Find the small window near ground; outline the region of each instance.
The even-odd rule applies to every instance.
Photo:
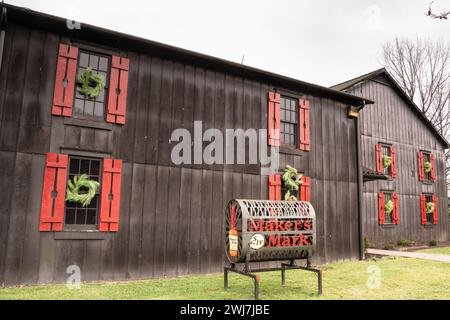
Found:
[[[298,124],[298,99],[295,99],[284,96],[281,96],[280,103],[280,130],[281,144],[286,145],[297,147],[298,136],[298,132],[297,128]]]
[[[104,120],[105,108],[108,89],[110,64],[110,57],[100,54],[93,53],[88,51],[80,50],[79,55],[77,73],[77,79],[86,69],[90,68],[94,74],[98,74],[102,76],[104,80],[105,88],[97,97],[91,98],[80,93],[76,85],[76,91],[74,109],[74,115],[79,117],[96,120]]]
[[[65,225],[67,229],[84,230],[93,230],[97,229],[98,223],[100,199],[100,188],[98,188],[97,192],[89,204],[85,206],[77,202],[66,201],[65,218]],[[72,182],[75,176],[79,177],[84,174],[88,175],[89,179],[94,181],[101,182],[101,167],[102,161],[99,159],[73,156],[69,156],[69,170],[68,179]],[[80,189],[80,193],[87,192],[87,188],[81,187]]]

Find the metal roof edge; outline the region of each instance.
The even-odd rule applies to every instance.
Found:
[[[135,50],[139,52],[147,52],[170,59],[198,65],[216,70],[218,69],[228,73],[243,77],[246,77],[266,82],[270,85],[283,87],[329,98],[351,105],[361,107],[368,104],[373,104],[374,102],[368,99],[323,86],[310,83],[289,77],[226,60],[200,53],[127,34],[87,24],[81,23],[81,29],[69,30],[66,25],[67,19],[32,10],[27,8],[20,7],[8,4],[0,4],[0,7],[6,7],[8,10],[8,16],[9,22],[35,27],[69,37],[75,37],[83,40],[119,48],[126,46],[129,50]]]

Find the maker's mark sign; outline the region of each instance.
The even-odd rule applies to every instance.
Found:
[[[303,259],[312,255],[315,244],[315,217],[314,210],[308,202],[300,202],[252,200],[231,200],[227,207],[226,223],[227,255],[232,263],[241,262],[295,259]]]

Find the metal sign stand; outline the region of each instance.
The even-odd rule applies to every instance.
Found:
[[[253,274],[255,273],[275,271],[281,271],[281,282],[282,286],[285,286],[285,274],[286,270],[292,270],[299,269],[308,271],[316,273],[318,278],[318,292],[320,296],[322,293],[322,269],[318,268],[312,267],[309,259],[308,258],[306,266],[297,266],[294,260],[291,260],[289,264],[281,263],[281,267],[267,268],[250,270],[249,263],[244,263],[244,270],[239,270],[233,262],[229,267],[227,266],[224,267],[224,290],[227,291],[228,289],[228,273],[233,272],[245,276],[252,278],[254,283],[254,296],[255,300],[259,300],[259,285],[260,279],[259,275]]]

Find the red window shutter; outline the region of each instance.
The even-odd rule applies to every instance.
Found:
[[[310,104],[309,100],[299,99],[299,150],[310,151]]]
[[[114,232],[118,232],[119,220],[120,204],[121,188],[122,160],[104,159],[103,163],[102,180],[101,197],[100,220],[100,231],[105,232],[109,231]]]
[[[432,198],[434,205],[433,220],[433,224],[437,225],[439,221],[438,208],[438,201],[436,196],[434,194]]]
[[[432,154],[430,154],[430,159],[431,169],[430,176],[431,174],[431,179],[434,183],[436,179],[435,170],[435,156]]]
[[[376,171],[379,173],[383,173],[383,169],[382,152],[382,146],[381,144],[377,144],[376,147]]]
[[[395,147],[391,146],[391,149],[390,147],[392,161],[391,168],[391,174],[392,178],[396,178],[397,174],[396,169],[396,152]]]
[[[385,223],[384,206],[384,193],[380,192],[378,195],[378,204],[379,220],[379,224],[382,225]]]
[[[40,231],[46,232],[51,231],[62,231],[64,218],[65,201],[67,178],[68,155],[49,153],[47,154],[46,165],[44,173],[44,178],[40,216]]]
[[[394,225],[395,224],[399,224],[399,203],[398,205],[399,199],[397,193],[393,193],[392,196],[394,208],[393,209],[393,214],[392,216]]]
[[[281,200],[281,176],[279,175],[273,175],[269,176],[269,200]]]
[[[427,223],[426,203],[426,199],[425,195],[422,194],[420,197],[420,203],[421,217],[421,221],[422,225],[426,225]]]
[[[101,198],[100,213],[100,231],[105,232],[112,231],[110,232],[115,232],[119,231],[119,222],[120,200],[120,191],[122,180],[122,160],[104,159],[103,162],[103,170]]]
[[[52,115],[71,117],[74,100],[78,54],[79,50],[78,48],[64,44],[59,44],[59,52],[57,64],[54,94],[52,111]]]
[[[310,178],[305,176],[303,176],[302,181],[302,183],[300,187],[300,201],[305,201],[310,202]]]
[[[130,65],[129,59],[121,57],[113,56],[112,58],[109,93],[107,113],[107,122],[119,124],[125,124],[126,107],[127,99],[128,83],[129,63]]]
[[[271,146],[280,147],[280,98],[281,98],[280,94],[273,92],[269,92],[268,95],[268,144]]]
[[[420,150],[418,153],[418,163],[419,177],[419,181],[424,181],[424,156],[422,152]]]

